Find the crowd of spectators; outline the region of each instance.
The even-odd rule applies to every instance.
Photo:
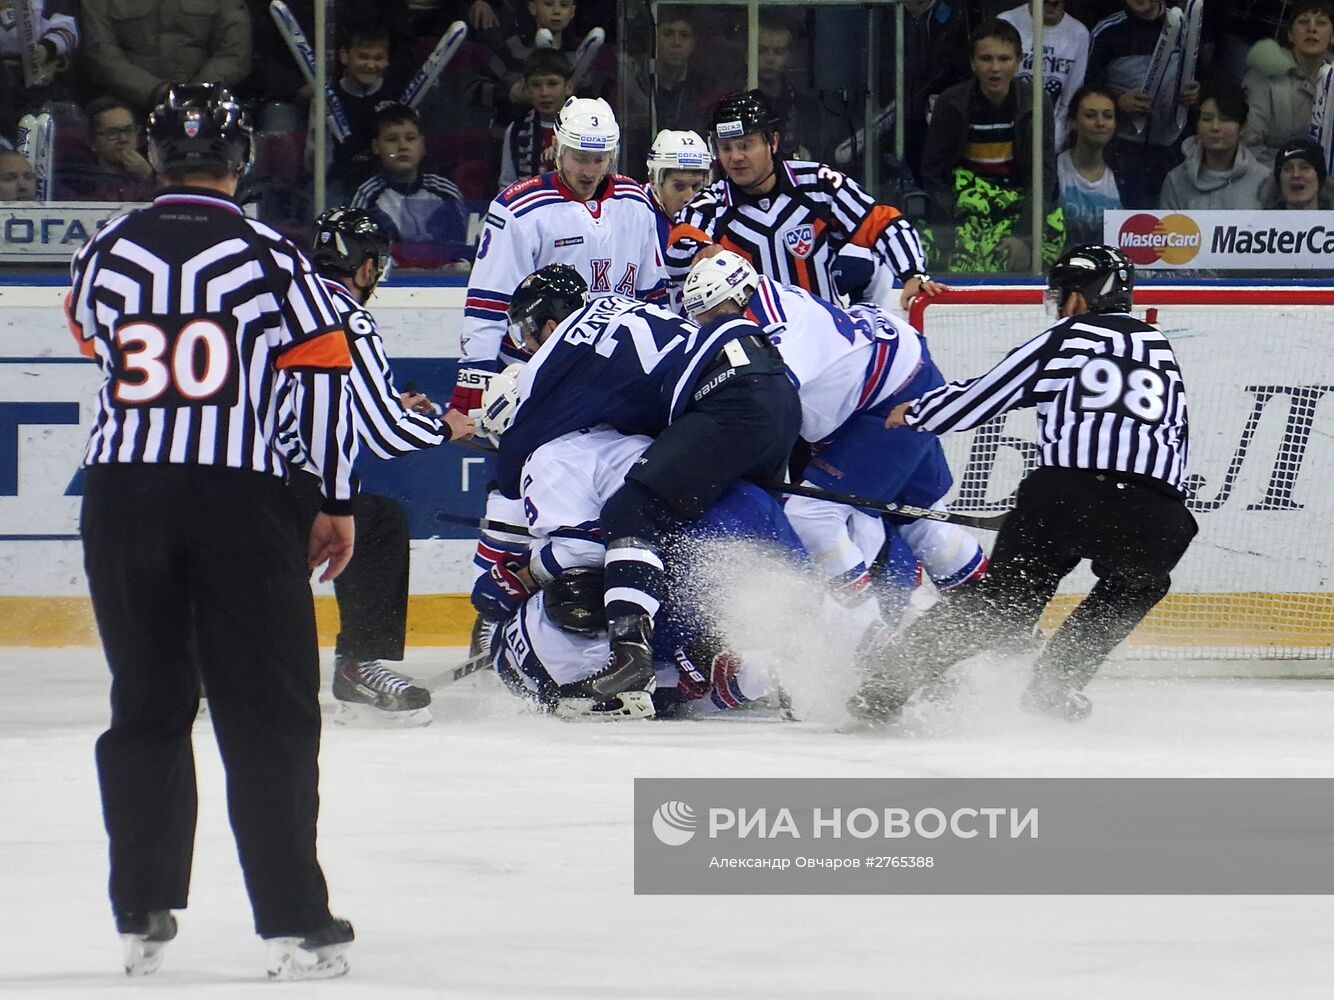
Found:
[[[32,198],[34,172],[14,150],[33,114],[50,114],[55,136],[49,198],[108,203],[146,200],[157,183],[142,144],[144,117],[170,81],[224,82],[250,104],[256,124],[256,162],[243,195],[262,218],[297,233],[313,218],[312,176],[323,173],[330,203],[355,203],[378,214],[394,234],[397,259],[408,266],[466,268],[479,214],[504,185],[549,168],[554,115],[569,95],[605,97],[616,109],[624,134],[620,169],[641,177],[651,127],[705,131],[712,103],[745,85],[745,9],[695,3],[628,9],[610,0],[344,0],[328,5],[329,81],[348,127],[320,165],[313,161],[310,84],[271,18],[267,0],[0,0],[0,201]],[[896,156],[890,114],[876,134],[881,198],[918,213],[936,268],[945,271],[1032,271],[1071,243],[1099,238],[1107,209],[1276,209],[1333,205],[1323,153],[1306,138],[1319,72],[1334,56],[1332,0],[1208,0],[1196,84],[1143,91],[1148,65],[1170,0],[1043,0],[1045,96],[1038,116],[1031,88],[1034,27],[1029,5],[1015,0],[903,0],[906,149]],[[782,123],[782,155],[831,161],[858,173],[862,88],[847,79],[865,12],[814,5],[768,7],[759,21],[758,80]],[[409,107],[401,97],[408,81],[456,19],[468,24],[468,38],[424,101]],[[895,74],[894,17],[881,16],[879,93],[890,100]],[[1043,232],[1032,233],[1033,134],[1041,127]],[[286,0],[295,20],[312,37],[316,0]],[[590,62],[577,57],[592,28],[603,28],[607,41]],[[36,15],[32,39],[15,15],[16,2],[28,2]]]

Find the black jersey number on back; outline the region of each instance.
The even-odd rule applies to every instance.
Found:
[[[1080,369],[1078,404],[1084,411],[1111,411],[1150,424],[1159,423],[1164,417],[1167,406],[1167,380],[1162,373],[1126,358],[1094,357]]]
[[[118,405],[129,407],[177,407],[199,405],[234,405],[239,395],[235,358],[235,319],[220,315],[198,315],[189,317],[128,316],[115,328],[113,339],[116,355],[111,394]]]

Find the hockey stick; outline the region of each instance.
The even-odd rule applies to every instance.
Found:
[[[55,125],[52,116],[46,112],[24,115],[18,124],[17,149],[30,163],[35,177],[35,200],[44,202],[50,200]]]
[[[529,527],[492,519],[453,514],[448,512],[437,512],[434,517],[438,521],[505,533],[532,537]]]
[[[947,511],[901,504],[852,494],[848,494],[790,483],[756,482],[759,487],[773,494],[799,496],[910,518],[937,521],[988,530],[999,530],[1008,513],[985,516],[962,514]]]
[[[312,88],[316,86],[316,63],[315,52],[296,18],[283,0],[271,0],[269,8],[272,17],[283,39],[307,82]],[[326,81],[324,89],[328,111],[335,138],[339,143],[345,141],[350,133],[350,123],[342,104],[332,86]]]
[[[604,43],[606,36],[605,30],[600,27],[593,27],[579,45],[573,56],[570,82],[572,87],[577,88],[589,69],[593,60]]]
[[[488,667],[492,661],[489,653],[484,652],[472,656],[457,666],[446,670],[434,676],[421,681],[419,685],[433,692],[445,686]]]
[[[454,57],[464,41],[468,31],[466,23],[462,21],[455,21],[447,30],[401,94],[399,102],[415,109],[419,105],[445,68]]]
[[[39,20],[37,8],[40,0],[15,0],[11,5],[15,19],[15,25],[19,41],[24,85],[28,89],[48,84],[51,78],[49,70],[40,66],[38,60],[38,54],[41,42],[38,36]]]

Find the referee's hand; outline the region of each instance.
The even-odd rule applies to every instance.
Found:
[[[319,582],[329,582],[338,576],[349,562],[354,550],[355,529],[353,517],[349,515],[335,516],[320,512],[316,517],[311,529],[308,553],[308,566],[312,570],[328,562],[319,578]]]

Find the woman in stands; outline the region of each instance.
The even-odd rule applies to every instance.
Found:
[[[1116,132],[1117,118],[1116,102],[1110,92],[1094,86],[1082,86],[1072,97],[1068,107],[1065,148],[1057,158],[1060,199],[1065,219],[1068,246],[1103,243],[1103,212],[1125,207],[1120,180],[1105,158],[1105,149]]]
[[[1201,90],[1196,132],[1182,144],[1185,161],[1169,172],[1162,187],[1159,208],[1171,210],[1245,210],[1259,208],[1259,193],[1270,172],[1240,140],[1250,109],[1244,93],[1236,84],[1220,84]]]

